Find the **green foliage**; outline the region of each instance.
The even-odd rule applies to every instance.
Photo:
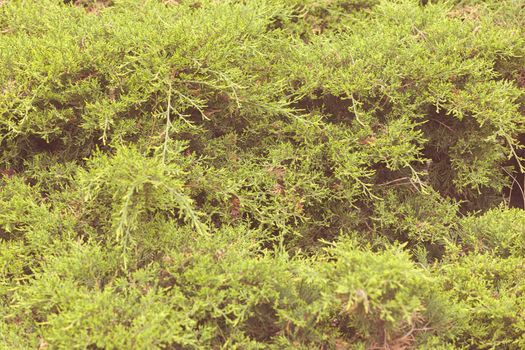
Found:
[[[519,141],[525,133],[525,9],[520,1],[323,0],[183,1],[164,0],[22,1],[0,1],[0,349],[353,349],[380,348],[463,349],[520,349],[525,347],[524,298],[525,215],[522,209],[509,209],[505,193],[522,174],[523,146]]]
[[[443,288],[458,308],[454,328],[451,333],[458,343],[481,348],[492,349],[506,348],[511,349],[522,349],[525,344],[525,324],[523,320],[523,306],[525,301],[523,291],[524,266],[522,257],[499,258],[489,254],[477,254],[475,255],[468,255],[444,264],[440,270],[443,282]]]
[[[179,164],[167,164],[159,157],[146,158],[132,148],[118,148],[114,156],[110,158],[105,155],[96,156],[86,164],[86,171],[82,170],[78,176],[78,182],[84,197],[87,207],[93,207],[91,215],[96,215],[99,219],[104,218],[112,224],[108,231],[114,232],[116,242],[121,246],[125,255],[132,244],[137,244],[131,240],[139,238],[143,223],[158,215],[165,215],[182,218],[186,221],[191,223],[199,234],[206,234],[206,228],[192,207],[192,199],[183,193],[184,189],[184,183],[181,178],[185,175]],[[99,228],[105,228],[102,224]]]
[[[489,252],[500,256],[507,257],[511,256],[518,257],[523,257],[525,254],[525,214],[522,210],[516,209],[495,209],[487,212],[483,215],[479,217],[468,216],[462,220],[463,232],[462,240],[467,247],[478,252]]]

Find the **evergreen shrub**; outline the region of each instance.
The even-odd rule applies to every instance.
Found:
[[[517,200],[523,187],[525,124],[525,7],[522,1],[510,0],[251,0],[78,0],[0,1],[0,349],[525,349],[525,212]]]

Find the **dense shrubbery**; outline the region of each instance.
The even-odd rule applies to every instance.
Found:
[[[522,1],[310,0],[204,1],[138,0],[24,1],[0,1],[0,345],[7,349],[285,349],[521,349],[525,348],[525,211],[509,207],[508,191],[516,192],[525,123],[525,8]]]

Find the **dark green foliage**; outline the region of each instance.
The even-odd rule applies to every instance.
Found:
[[[525,7],[521,1],[313,0],[198,1],[194,0],[0,1],[0,348],[15,349],[517,349],[525,349],[525,211],[507,208],[523,176],[525,112]]]

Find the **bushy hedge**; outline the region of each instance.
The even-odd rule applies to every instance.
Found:
[[[521,1],[311,0],[150,0],[0,1],[0,348],[18,349],[525,349],[525,211],[508,206],[521,187],[525,110],[525,7]]]

